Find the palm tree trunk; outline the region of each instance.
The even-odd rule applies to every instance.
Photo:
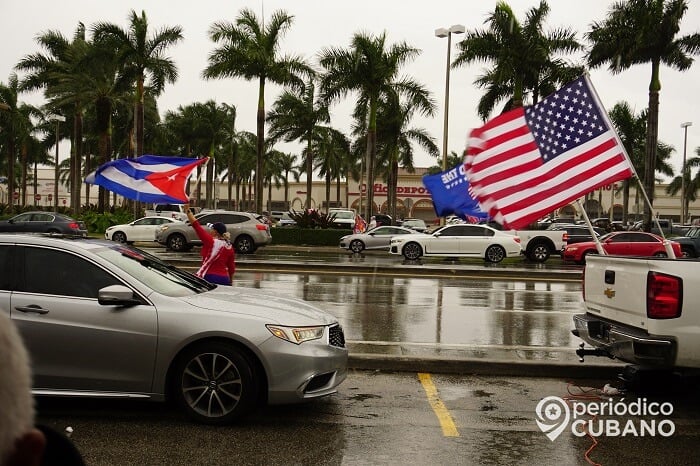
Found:
[[[21,146],[21,187],[20,191],[21,205],[22,207],[26,206],[27,177],[27,146],[24,142]]]
[[[658,119],[660,83],[659,76],[660,62],[657,60],[652,62],[652,74],[649,89],[649,100],[647,126],[646,149],[645,189],[651,205],[645,203],[644,208],[644,231],[650,231],[652,224],[652,210],[654,198],[655,178],[657,150],[658,132]]]
[[[376,102],[370,105],[370,113],[367,137],[367,165],[366,169],[367,175],[367,204],[365,207],[365,218],[368,222],[373,212],[374,206],[374,169],[376,154]]]
[[[307,142],[306,155],[306,172],[307,176],[306,189],[306,195],[305,208],[310,210],[311,206],[312,183],[313,163],[312,140],[312,135],[308,134]]]

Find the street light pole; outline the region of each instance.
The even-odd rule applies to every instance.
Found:
[[[56,122],[55,147],[55,161],[54,184],[54,212],[58,212],[58,194],[59,172],[59,126],[60,122],[66,122],[66,117],[59,115],[52,115],[50,120]]]
[[[461,34],[465,32],[465,25],[456,24],[451,26],[449,29],[443,28],[439,28],[435,30],[435,36],[441,38],[447,37],[447,58],[446,62],[445,95],[444,111],[443,130],[443,145],[442,168],[443,172],[447,170],[448,144],[448,128],[449,106],[450,69],[451,61],[450,57],[451,51],[451,38],[452,34]],[[444,225],[445,220],[442,216],[439,224]]]
[[[687,139],[687,133],[688,127],[692,125],[692,122],[685,122],[680,125],[684,130],[684,140],[683,161],[681,169],[681,208],[680,223],[684,225],[687,216],[686,207],[686,161]]]

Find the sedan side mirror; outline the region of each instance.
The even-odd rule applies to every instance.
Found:
[[[142,304],[141,300],[134,296],[134,292],[128,287],[121,285],[112,285],[103,288],[98,291],[98,302],[100,305],[115,306],[132,306]]]

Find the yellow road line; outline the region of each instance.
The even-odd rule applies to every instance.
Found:
[[[429,402],[434,412],[440,423],[444,436],[449,437],[459,437],[459,433],[449,412],[442,401],[439,397],[435,386],[432,381],[430,374],[424,373],[418,373],[418,377],[426,393]]]

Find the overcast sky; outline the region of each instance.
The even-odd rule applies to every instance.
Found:
[[[37,35],[48,30],[58,30],[70,39],[80,21],[88,27],[98,21],[109,21],[127,29],[127,17],[131,9],[146,12],[152,30],[178,25],[183,27],[184,41],[167,50],[179,69],[179,78],[175,84],[168,85],[158,100],[161,115],[180,106],[212,99],[219,103],[227,103],[237,106],[237,129],[255,132],[258,81],[248,82],[241,79],[203,80],[201,74],[215,45],[208,37],[208,29],[216,21],[234,21],[241,9],[247,6],[268,19],[272,12],[281,9],[294,16],[294,23],[282,42],[282,53],[300,55],[315,63],[317,52],[326,47],[348,47],[353,33],[362,31],[377,35],[385,31],[390,43],[405,41],[423,52],[405,70],[405,74],[426,85],[438,105],[436,117],[415,119],[413,126],[427,128],[442,149],[447,51],[447,39],[434,36],[435,29],[460,23],[470,30],[484,27],[485,18],[495,7],[496,1],[410,0],[231,0],[227,1],[209,0],[190,1],[174,0],[63,0],[0,0],[0,15],[3,19],[0,36],[0,81],[6,83],[20,57],[40,51],[35,40]],[[661,81],[659,139],[677,148],[672,160],[675,171],[680,169],[683,153],[683,122],[694,122],[688,129],[687,157],[695,156],[694,149],[700,145],[700,116],[698,109],[700,90],[700,63],[683,73],[662,66]],[[448,150],[462,153],[469,130],[482,124],[475,109],[482,92],[472,84],[484,66],[476,64],[466,68],[453,69],[450,73],[450,92]],[[639,65],[621,74],[611,75],[604,69],[592,70],[591,78],[607,110],[624,99],[638,112],[647,107],[650,65]],[[608,0],[591,0],[580,2],[550,0],[551,10],[547,27],[569,27],[576,31],[581,42],[592,21],[602,20],[613,2]],[[349,135],[351,102],[334,106],[332,125]],[[690,8],[683,20],[681,34],[700,31],[700,4],[690,1]],[[540,3],[534,0],[512,0],[508,2],[522,23],[526,11]],[[439,163],[416,148],[415,166],[430,166]],[[268,111],[281,89],[269,84],[265,98]],[[40,95],[23,95],[22,100],[35,105],[43,102]],[[457,55],[455,45],[461,36],[454,35],[452,42],[451,60]],[[293,146],[279,148],[294,152]]]

